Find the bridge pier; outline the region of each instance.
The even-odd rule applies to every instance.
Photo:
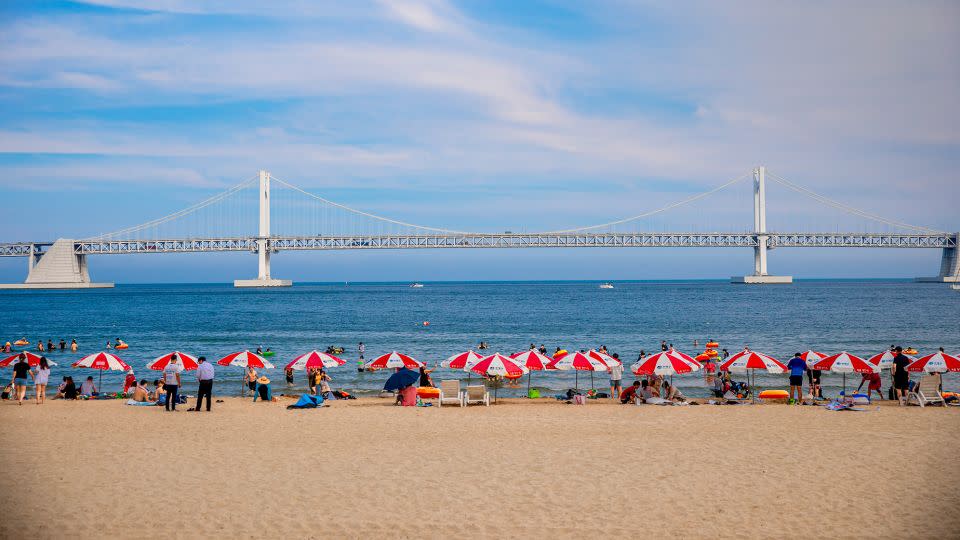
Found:
[[[942,252],[941,265],[938,276],[934,277],[919,277],[914,280],[918,282],[939,283],[960,283],[960,231],[954,235],[955,239],[954,246],[943,248]]]
[[[752,284],[792,284],[792,276],[772,276],[767,274],[767,247],[768,237],[766,233],[765,195],[765,167],[761,166],[754,170],[754,206],[755,236],[757,244],[754,248],[755,270],[754,275],[742,276],[735,276],[731,278],[731,283]]]
[[[114,283],[92,283],[89,276],[89,272],[85,255],[75,253],[74,246],[75,242],[71,239],[59,239],[51,246],[36,261],[37,253],[34,245],[30,245],[30,253],[28,257],[28,276],[23,284],[0,284],[0,289],[69,289],[110,288],[114,287]]]
[[[257,279],[239,280],[234,280],[234,286],[240,288],[281,287],[287,287],[293,285],[291,280],[272,279],[270,272],[270,173],[262,170],[259,173],[259,235],[257,241],[258,267],[258,275]]]

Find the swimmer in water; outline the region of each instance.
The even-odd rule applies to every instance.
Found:
[[[112,344],[110,340],[107,340],[105,347],[107,349],[111,349],[113,348]]]
[[[73,339],[71,340],[71,344],[70,346],[71,352],[76,352],[78,349],[78,345],[75,339]]]
[[[118,338],[115,340],[117,348],[118,347],[126,344],[118,337]]]
[[[261,346],[258,346],[256,350],[256,354],[258,355],[262,355],[263,353]]]

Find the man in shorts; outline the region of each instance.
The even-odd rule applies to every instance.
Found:
[[[622,363],[619,362],[609,368],[610,374],[610,386],[611,390],[610,397],[612,399],[617,399],[620,395],[622,388],[621,384],[622,382],[622,377],[624,370]],[[612,357],[619,360],[618,354],[614,353]]]
[[[894,348],[895,355],[891,369],[896,397],[901,406],[905,405],[909,387],[909,375],[906,368],[911,362],[909,358],[902,353],[902,347],[898,346]]]
[[[788,403],[793,403],[798,404],[802,403],[802,389],[803,377],[807,370],[806,362],[800,357],[800,353],[795,353],[792,359],[788,362],[787,366],[790,371],[789,383],[790,387],[789,399]]]

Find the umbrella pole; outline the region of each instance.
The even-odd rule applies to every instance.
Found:
[[[100,393],[103,393],[102,382],[102,375],[103,371],[102,369],[98,371],[100,371],[99,378],[98,389]]]
[[[578,390],[578,380],[579,370],[575,370],[575,390]]]
[[[532,373],[532,371],[531,371],[529,372],[528,373],[528,388],[527,386],[528,393],[527,391],[528,397],[527,395],[528,399],[530,395],[530,384]]]
[[[595,391],[594,378],[594,373],[592,369],[591,372],[591,390],[594,391]]]

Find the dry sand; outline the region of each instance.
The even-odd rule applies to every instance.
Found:
[[[960,533],[960,409],[889,407],[858,413],[781,405],[664,407],[591,403],[581,407],[543,400],[536,403],[514,400],[487,408],[397,408],[375,398],[336,403],[322,410],[287,411],[288,401],[264,404],[229,398],[211,413],[164,413],[158,408],[128,407],[117,401],[33,404],[0,403],[0,417],[5,433],[0,448],[0,465],[6,476],[0,532],[1,537],[133,537],[450,538],[558,537],[791,538],[957,538]]]

